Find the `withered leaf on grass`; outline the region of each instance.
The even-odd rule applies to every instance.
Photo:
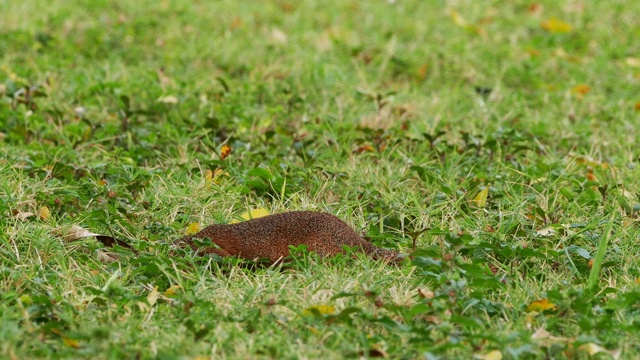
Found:
[[[566,33],[571,32],[573,28],[570,24],[559,19],[554,17],[542,22],[540,24],[543,29],[551,33]]]
[[[546,297],[545,299],[537,300],[532,302],[527,306],[526,311],[529,312],[535,311],[537,312],[541,312],[550,310],[551,311],[555,311],[556,309],[556,305],[548,299]]]
[[[200,224],[196,222],[194,222],[189,224],[186,230],[186,234],[189,235],[193,235],[197,233],[201,230]]]
[[[388,355],[384,350],[377,348],[373,348],[369,349],[366,353],[370,358],[384,358],[388,357]],[[361,351],[357,354],[361,357],[365,356],[365,351]]]
[[[457,11],[452,9],[450,13],[451,18],[456,25],[466,30],[479,35],[485,35],[485,30],[477,25],[467,22]]]
[[[591,91],[591,87],[585,84],[579,84],[575,86],[570,90],[576,95],[581,95],[583,96],[587,94]]]
[[[63,343],[67,346],[72,348],[77,349],[81,348],[81,346],[78,340],[71,338],[63,336],[62,339]]]
[[[259,208],[255,209],[252,209],[248,212],[246,212],[240,215],[240,217],[242,221],[246,221],[263,217],[270,215],[269,211],[263,208]],[[238,219],[233,219],[233,220],[229,222],[232,224],[238,223],[241,221]]]
[[[102,251],[97,251],[96,254],[99,261],[105,263],[110,263],[118,261],[120,258],[117,253]]]
[[[18,211],[14,213],[14,217],[19,220],[23,220],[23,221],[30,217],[34,216],[35,214],[31,212],[26,212]]]
[[[223,160],[227,158],[230,154],[232,150],[232,148],[231,147],[227,145],[223,145],[220,150],[220,156],[221,160]]]
[[[317,306],[312,306],[303,310],[301,314],[305,316],[316,315],[321,315],[319,316],[327,315],[331,315],[335,313],[335,307],[330,305],[315,305]]]
[[[117,245],[121,247],[126,248],[134,252],[135,252],[135,249],[130,245],[118,239],[114,238],[110,236],[102,235],[98,235],[100,236],[96,236],[96,239],[101,242],[104,246],[108,247],[112,247],[115,245]]]
[[[39,209],[38,214],[39,218],[43,220],[46,220],[50,218],[51,217],[51,213],[48,207],[47,206],[43,206]]]
[[[487,360],[499,360],[503,359],[503,355],[501,351],[496,349],[494,349],[484,354],[480,354],[475,356],[476,359]]]
[[[588,353],[592,357],[597,355],[601,353],[610,355],[611,358],[615,359],[619,359],[621,354],[621,349],[609,350],[599,345],[594,343],[586,343],[579,346],[578,350]]]
[[[172,95],[167,95],[169,96],[165,96],[161,97],[157,100],[158,102],[170,105],[174,105],[178,103],[179,101],[179,100],[176,96]]]
[[[94,237],[106,247],[114,247],[115,244],[121,247],[126,248],[134,252],[136,252],[134,248],[125,242],[110,236],[95,233],[88,231],[88,230],[74,224],[63,236],[64,240],[70,242],[83,238],[90,237]]]
[[[487,203],[487,201],[489,190],[489,186],[487,186],[477,194],[471,201],[473,203],[478,207],[485,207]]]
[[[74,225],[65,233],[63,235],[64,240],[69,242],[77,240],[82,238],[89,237],[97,236],[100,234],[93,233],[79,226],[75,225]]]

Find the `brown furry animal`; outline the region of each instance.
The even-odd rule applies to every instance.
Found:
[[[179,246],[189,246],[196,251],[206,254],[217,254],[221,256],[235,256],[247,259],[267,258],[272,262],[277,262],[289,255],[289,246],[307,245],[308,251],[314,251],[322,256],[332,256],[343,252],[343,246],[355,247],[376,259],[399,261],[398,252],[378,248],[363,239],[353,229],[340,219],[328,213],[304,211],[296,211],[271,215],[234,224],[215,224],[207,227],[196,234],[186,236],[175,242]],[[200,247],[192,240],[208,238],[219,247]]]

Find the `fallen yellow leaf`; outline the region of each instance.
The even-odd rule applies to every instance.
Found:
[[[552,33],[566,33],[572,31],[572,26],[568,23],[553,17],[548,20],[541,22],[541,27],[545,30]]]
[[[220,168],[218,168],[214,171],[213,175],[214,177],[223,176],[229,176],[229,173]]]
[[[227,145],[223,145],[221,148],[220,153],[221,160],[223,160],[228,157],[232,150],[232,148],[231,147]]]
[[[188,235],[192,235],[197,233],[200,231],[200,227],[199,223],[195,222],[194,223],[190,223],[187,228],[186,233]]]
[[[253,209],[248,212],[242,213],[240,217],[245,220],[249,220],[258,218],[270,215],[270,214],[266,209],[262,208],[257,208],[259,209]],[[232,223],[236,223],[240,221],[235,220],[233,221],[230,222]]]
[[[572,92],[579,95],[585,95],[590,92],[591,88],[588,85],[584,84],[580,84],[572,88]]]
[[[481,191],[480,191],[472,201],[474,202],[476,206],[480,207],[484,207],[486,206],[489,190],[489,186],[487,186]]]
[[[535,311],[538,312],[542,312],[548,310],[556,310],[556,308],[555,304],[551,302],[547,299],[545,297],[545,299],[533,301],[526,309],[526,312],[531,312]]]
[[[461,27],[466,27],[468,24],[466,20],[455,10],[452,9],[450,13],[452,19],[455,24]]]
[[[32,302],[30,295],[26,294],[24,294],[19,297],[19,300],[23,305],[30,306]]]
[[[62,339],[63,342],[66,346],[77,349],[81,347],[78,341],[77,340],[66,337],[63,336]]]
[[[450,13],[451,17],[453,21],[456,25],[465,29],[480,35],[484,35],[484,30],[478,26],[467,22],[458,12],[452,9]]]
[[[240,28],[243,24],[243,22],[241,18],[239,17],[234,17],[230,25],[231,30],[234,30]]]
[[[496,349],[496,350],[489,351],[489,352],[485,354],[481,354],[475,357],[476,359],[485,360],[502,360],[503,356],[501,352],[501,351]]]
[[[205,172],[205,182],[209,183],[210,182],[212,181],[214,174],[212,170],[208,169]]]
[[[181,288],[179,285],[173,285],[165,291],[164,295],[167,296],[172,296],[176,294]]]
[[[312,306],[304,310],[303,310],[302,314],[306,316],[313,315],[316,311],[322,315],[331,315],[335,313],[335,308],[334,306],[326,305],[315,305],[317,306]]]
[[[527,54],[532,57],[538,57],[542,54],[541,53],[539,50],[532,48],[525,50],[526,54]]]
[[[424,79],[426,78],[429,67],[428,64],[425,63],[420,66],[416,72],[416,74],[420,79]]]
[[[39,218],[43,220],[46,220],[50,218],[51,214],[49,208],[46,206],[42,206],[39,210]]]
[[[208,184],[212,182],[219,184],[220,182],[220,176],[229,176],[229,173],[220,168],[217,168],[213,171],[209,169],[206,170],[204,175],[205,181]]]
[[[592,343],[586,343],[582,345],[577,349],[587,352],[590,356],[593,356],[599,353],[608,353],[607,349],[604,348],[596,344]]]
[[[610,165],[606,162],[599,161],[587,156],[575,156],[575,160],[577,163],[593,167],[599,167],[603,169],[608,169]]]

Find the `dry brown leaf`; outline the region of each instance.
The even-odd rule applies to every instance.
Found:
[[[377,348],[372,348],[367,351],[368,355],[368,357],[373,358],[386,358],[389,356],[388,355],[384,350]],[[360,352],[360,356],[364,356],[364,352]]]
[[[279,44],[286,44],[288,41],[288,37],[286,33],[285,33],[281,30],[277,28],[273,28],[271,32],[271,38],[274,43]]]
[[[159,97],[157,101],[162,103],[170,105],[174,105],[178,103],[179,101],[179,100],[176,96],[172,95],[166,95],[168,96]]]
[[[69,242],[77,240],[82,238],[98,236],[100,234],[93,233],[89,231],[88,230],[76,225],[73,225],[63,236],[64,240]]]
[[[536,234],[536,235],[546,237],[555,235],[557,232],[556,228],[554,226],[551,226],[544,228],[537,231]]]
[[[430,290],[424,290],[420,288],[419,287],[418,292],[419,296],[423,298],[430,299],[434,298],[436,293]]]
[[[76,225],[74,225],[62,235],[64,240],[70,242],[80,239],[88,237],[94,237],[106,247],[114,247],[114,245],[129,249],[134,252],[136,252],[134,248],[125,242],[110,236],[95,233],[88,231],[88,230]]]
[[[221,148],[220,152],[220,156],[221,160],[222,160],[226,159],[229,155],[231,153],[232,149],[231,147],[227,145],[223,145]]]
[[[492,350],[487,353],[483,354],[476,355],[474,359],[485,360],[499,360],[503,359],[503,355],[500,350],[495,349],[497,350]]]
[[[172,85],[173,81],[170,77],[166,75],[163,68],[160,68],[156,70],[156,71],[158,78],[163,89],[164,90],[168,86]]]
[[[154,287],[147,296],[147,299],[150,306],[154,306],[156,303],[159,297],[158,287]]]
[[[559,337],[555,336],[541,327],[533,334],[532,333],[531,339],[534,340],[549,342],[554,343],[565,343],[569,341],[570,339],[563,337]]]
[[[100,251],[100,250],[96,252],[98,260],[103,263],[111,263],[119,261],[119,256],[116,254],[112,252]]]
[[[35,215],[34,213],[30,212],[25,212],[19,211],[14,213],[14,218],[18,219],[19,220],[23,220],[23,221],[30,217]]]
[[[95,237],[100,242],[106,247],[112,247],[115,245],[117,245],[121,247],[126,248],[134,252],[136,252],[136,250],[130,245],[123,241],[117,239],[113,237],[104,235],[100,235]]]
[[[590,86],[589,86],[585,84],[579,84],[574,87],[573,87],[571,91],[575,94],[584,96],[584,95],[588,94],[591,90]]]

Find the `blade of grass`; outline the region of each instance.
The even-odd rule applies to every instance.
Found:
[[[599,277],[599,275],[604,258],[605,253],[607,248],[609,239],[613,226],[615,215],[616,214],[612,215],[602,236],[600,240],[590,273],[588,284],[589,289],[593,290],[597,284]]]

